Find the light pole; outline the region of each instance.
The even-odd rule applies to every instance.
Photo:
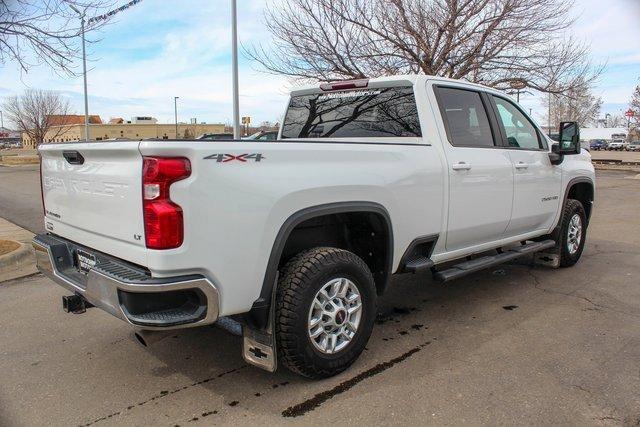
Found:
[[[89,128],[88,105],[87,75],[86,64],[85,37],[85,13],[77,9],[72,3],[68,5],[80,16],[81,20],[82,51],[83,61],[83,68],[84,90],[84,98],[85,114],[84,127],[85,141],[89,141]]]
[[[237,0],[231,0],[232,12],[232,58],[233,102],[233,129],[234,139],[240,139],[240,128],[239,105],[238,71],[237,42]]]
[[[175,129],[176,139],[178,139],[178,130],[177,111],[177,99],[179,99],[179,97],[175,96],[174,99],[174,113],[175,125]]]
[[[548,92],[548,136],[551,137],[551,99],[552,93],[550,92]]]

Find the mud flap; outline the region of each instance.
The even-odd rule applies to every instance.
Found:
[[[275,283],[273,289],[269,311],[269,318],[266,330],[261,330],[253,329],[245,324],[242,329],[243,337],[243,357],[246,362],[250,364],[270,372],[275,372],[277,368],[277,354],[276,341],[274,332],[275,318],[275,292],[276,292],[279,274],[276,274]]]
[[[534,264],[552,268],[560,268],[560,250],[557,246],[541,252],[537,252],[534,256]]]
[[[275,343],[275,337],[271,334],[251,329],[245,325],[243,328],[243,357],[246,362],[270,372],[275,372],[277,368],[277,355]]]

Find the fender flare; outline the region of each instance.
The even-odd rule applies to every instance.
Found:
[[[557,217],[555,225],[549,234],[553,239],[557,241],[560,232],[562,213],[566,204],[571,188],[575,185],[581,183],[587,183],[591,185],[594,197],[595,197],[595,187],[594,183],[592,179],[588,177],[583,176],[573,178],[568,182],[564,190],[563,198],[558,210]],[[592,211],[592,209],[589,209],[589,213],[587,217],[587,225],[588,225]]]
[[[565,190],[563,200],[561,207],[561,212],[566,204],[571,188],[577,184],[582,183],[586,183],[590,184],[594,198],[595,198],[595,186],[593,181],[591,178],[583,176],[584,177],[576,177],[571,179],[568,183]],[[589,214],[587,218],[587,222],[589,222],[592,211],[592,209],[589,209]]]
[[[390,216],[386,208],[379,203],[364,201],[355,201],[353,202],[340,202],[317,205],[297,211],[286,219],[280,228],[275,238],[268,261],[259,298],[253,304],[251,310],[247,313],[246,320],[250,325],[261,329],[267,326],[270,307],[278,272],[279,262],[288,239],[292,231],[301,223],[313,218],[332,214],[356,212],[366,212],[378,214],[383,217],[387,230],[387,242],[385,268],[382,289],[386,288],[393,266],[393,248],[394,244],[393,229]]]

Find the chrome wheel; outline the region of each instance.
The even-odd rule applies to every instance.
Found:
[[[567,234],[567,249],[570,255],[574,255],[578,250],[580,246],[582,238],[582,228],[583,230],[582,221],[580,215],[574,214],[569,222]]]
[[[324,284],[316,294],[310,308],[308,318],[308,335],[315,348],[324,354],[332,354],[338,352],[347,346],[356,335],[362,316],[362,306],[361,295],[356,285],[347,278],[336,278]]]

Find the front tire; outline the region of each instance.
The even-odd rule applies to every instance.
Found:
[[[302,252],[288,262],[279,281],[276,296],[275,329],[279,357],[283,364],[292,371],[309,378],[326,378],[342,372],[356,360],[364,349],[371,334],[376,314],[376,289],[369,267],[356,255],[343,249],[320,247]]]
[[[573,199],[568,199],[563,210],[563,214],[561,219],[560,242],[560,267],[569,267],[574,265],[580,258],[583,251],[586,237],[587,224],[585,211],[581,202]]]

